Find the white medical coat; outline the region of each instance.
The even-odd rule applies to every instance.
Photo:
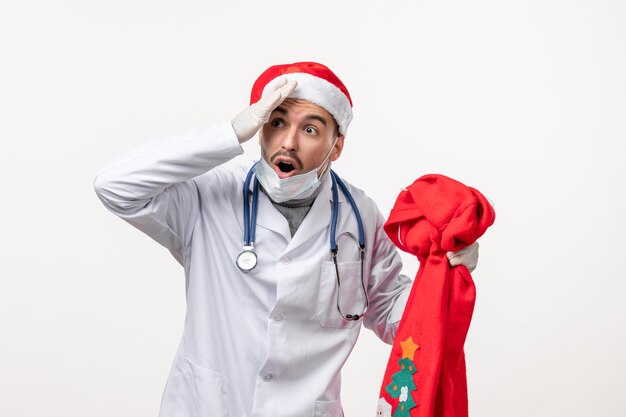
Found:
[[[167,248],[184,268],[187,308],[183,336],[174,359],[161,402],[160,417],[219,416],[280,417],[343,416],[340,398],[340,371],[357,339],[362,323],[387,343],[392,343],[413,281],[401,274],[401,259],[382,229],[384,219],[373,201],[357,188],[347,183],[363,218],[367,247],[364,278],[369,298],[369,308],[362,321],[344,322],[336,308],[337,283],[329,247],[329,238],[332,198],[330,181],[325,181],[309,212],[292,239],[286,219],[263,193],[259,193],[255,248],[258,255],[258,266],[247,274],[239,270],[234,261],[243,244],[243,184],[249,165],[225,168],[222,164],[243,152],[230,124],[224,123],[195,129],[182,135],[151,142],[114,160],[103,167],[94,180],[94,187],[99,198],[108,209]],[[363,308],[358,245],[349,235],[358,236],[355,215],[340,190],[339,218],[337,228],[341,281],[341,306],[344,313],[360,314]]]

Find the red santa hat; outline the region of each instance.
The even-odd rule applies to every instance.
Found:
[[[267,89],[282,79],[293,80],[297,81],[297,88],[287,97],[305,100],[323,108],[334,117],[341,134],[345,135],[353,116],[352,111],[352,102],[348,90],[342,82],[329,68],[322,64],[314,62],[297,62],[297,63],[272,66],[263,72],[254,83],[251,94],[250,104],[256,103]]]

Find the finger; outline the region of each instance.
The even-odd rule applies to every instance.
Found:
[[[288,81],[286,77],[282,77],[277,79],[266,88],[259,102],[263,101],[267,101],[271,98],[268,102],[273,102],[277,92],[279,92],[282,96],[282,90],[287,84],[288,86]]]
[[[476,252],[477,254],[479,246],[478,241],[475,241],[474,243],[461,249],[460,250],[455,252],[451,252],[451,251],[446,253],[448,257],[448,258],[456,256],[470,254]]]
[[[268,118],[272,111],[282,103],[295,89],[297,85],[297,81],[291,81],[264,97],[257,103],[264,109],[265,114],[266,113],[264,118]]]
[[[455,257],[448,260],[451,267],[454,267],[460,265],[465,265],[467,269],[468,269],[470,273],[476,268],[477,264],[478,263],[474,260],[461,257]]]
[[[268,86],[265,92],[264,91],[264,95],[267,95],[277,90],[287,84],[287,80],[285,77],[281,77],[277,79],[271,84],[273,85]]]
[[[283,100],[285,99],[296,89],[297,85],[297,81],[293,80],[292,80],[279,89],[283,98]]]
[[[455,266],[462,264],[462,259],[459,257],[452,257],[454,258],[449,258],[449,264],[454,267]]]
[[[460,250],[455,252],[448,251],[450,252],[446,252],[446,254],[449,260],[450,259],[455,258],[462,257],[470,252],[471,248],[470,250],[471,247],[466,247]]]

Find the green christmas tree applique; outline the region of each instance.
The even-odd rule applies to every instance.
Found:
[[[399,402],[397,407],[392,417],[410,417],[410,409],[416,405],[412,397],[411,393],[415,391],[416,387],[413,380],[413,375],[417,370],[413,360],[415,352],[420,346],[414,343],[412,337],[411,337],[400,343],[402,348],[402,357],[398,362],[399,370],[391,375],[392,381],[389,385],[385,387],[386,390],[392,398],[398,398]]]

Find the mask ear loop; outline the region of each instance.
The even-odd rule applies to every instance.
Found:
[[[319,172],[319,170],[326,162],[329,158],[338,140],[339,136],[337,136],[327,155],[317,169]],[[322,181],[321,180],[326,174],[330,168],[331,163],[329,162],[320,176],[318,173],[318,180]]]

